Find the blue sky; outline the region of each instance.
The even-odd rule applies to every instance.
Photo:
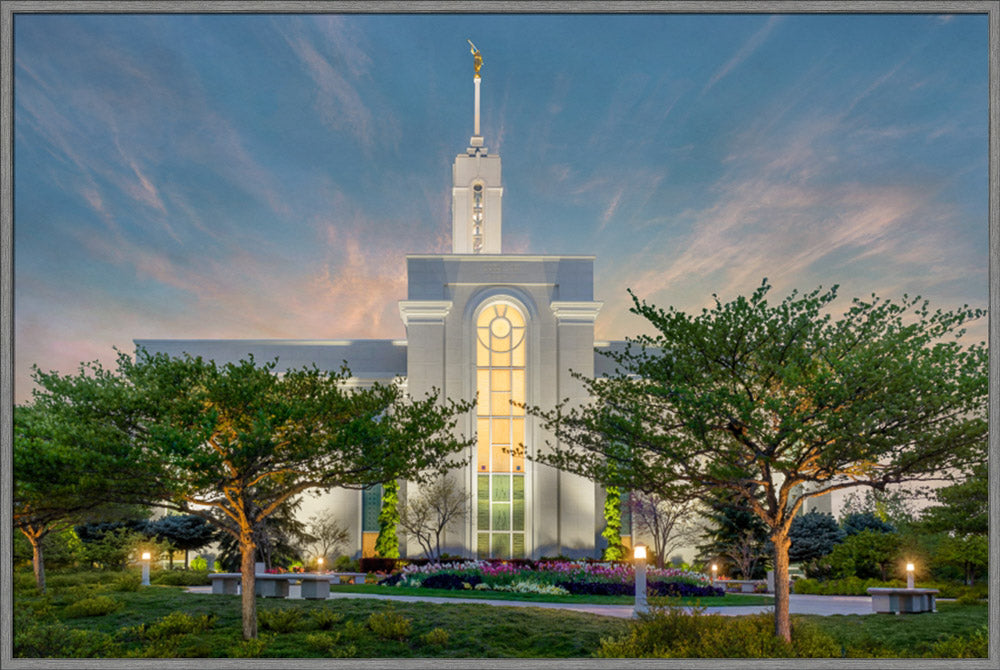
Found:
[[[405,254],[450,252],[451,163],[472,135],[472,39],[483,53],[482,132],[490,149],[504,157],[504,252],[596,255],[596,298],[606,302],[597,325],[597,337],[618,340],[643,328],[628,311],[627,287],[658,305],[700,311],[716,292],[724,299],[751,292],[766,275],[777,295],[840,283],[841,308],[854,296],[921,294],[935,307],[986,306],[988,263],[988,39],[986,15],[665,15],[17,15],[14,22],[15,68],[15,401],[29,399],[31,364],[71,373],[82,360],[113,361],[113,346],[131,352],[132,338],[404,338],[396,302],[405,298]],[[984,319],[968,335],[985,340]]]

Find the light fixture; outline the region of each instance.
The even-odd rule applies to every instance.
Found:
[[[634,568],[635,584],[635,600],[633,616],[636,617],[643,613],[648,612],[648,608],[646,592],[646,545],[636,544],[633,550],[635,562]]]
[[[912,562],[906,562],[907,582],[907,589],[914,589],[914,573],[915,567]]]
[[[147,551],[141,554],[142,560],[142,567],[141,565],[142,572],[141,583],[144,587],[150,585],[150,567],[151,553]]]

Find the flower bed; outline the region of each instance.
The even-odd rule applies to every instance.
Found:
[[[407,565],[391,576],[378,582],[382,585],[453,589],[499,590],[521,592],[608,595],[625,595],[634,593],[635,583],[634,569],[630,563],[617,562],[563,561],[516,562],[479,560],[450,563],[429,563],[422,565]],[[647,569],[647,588],[651,595],[691,597],[711,597],[724,595],[724,589],[712,586],[709,576],[674,568],[658,569]]]

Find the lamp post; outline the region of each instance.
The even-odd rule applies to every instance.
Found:
[[[323,569],[324,559],[321,555],[320,557],[317,557],[317,571],[322,573]]]
[[[906,564],[907,580],[907,589],[914,589],[914,574],[915,566],[911,561]]]
[[[142,558],[142,575],[141,584],[145,586],[150,586],[150,564],[151,556],[150,552],[143,552],[141,556]]]
[[[646,591],[646,547],[638,543],[634,548],[635,596],[635,600],[633,616],[637,616],[648,611]]]
[[[716,584],[716,581],[718,568],[717,564],[712,563],[711,567],[712,577],[712,584],[713,588]]]

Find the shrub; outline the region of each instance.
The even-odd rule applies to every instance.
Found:
[[[289,608],[282,608],[268,609],[260,608],[258,611],[258,620],[262,628],[266,630],[271,630],[280,633],[287,633],[292,632],[297,629],[302,615],[302,611],[294,607]]]
[[[182,634],[195,633],[207,630],[213,627],[217,617],[213,614],[206,614],[197,617],[181,611],[175,611],[167,615],[144,630],[144,637],[151,640],[159,640]]]
[[[968,636],[953,636],[940,640],[932,645],[930,650],[924,654],[924,657],[939,658],[985,658],[989,657],[988,644],[988,630],[984,625],[982,628]]]
[[[192,571],[202,571],[207,573],[208,567],[207,561],[204,557],[198,556],[190,560],[189,566]]]
[[[344,618],[342,614],[333,611],[328,609],[315,609],[310,612],[310,618],[319,630],[330,630],[336,625],[342,622]]]
[[[157,573],[151,580],[152,583],[163,585],[182,586],[188,586],[207,585],[211,583],[207,571],[189,570],[168,570]]]
[[[261,656],[265,650],[267,646],[273,639],[273,635],[260,635],[258,638],[249,640],[241,640],[235,645],[228,648],[227,653],[228,657],[235,658],[257,658]]]
[[[314,633],[306,636],[305,641],[307,646],[313,650],[334,658],[343,658],[356,656],[357,652],[356,647],[352,644],[343,644],[343,635],[340,633]]]
[[[426,645],[436,647],[446,647],[449,641],[450,636],[448,631],[439,627],[433,629],[421,636],[421,641]]]
[[[141,586],[141,574],[128,573],[115,580],[112,584],[112,590],[120,592],[137,592]]]
[[[683,607],[654,607],[630,624],[629,631],[621,637],[603,639],[595,656],[609,658],[633,657],[650,658],[759,658],[782,657],[840,657],[840,647],[834,640],[814,627],[793,619],[791,644],[775,636],[773,630],[773,616],[769,614],[729,617],[717,614],[705,615],[703,609],[697,608],[689,614]]]
[[[71,629],[60,623],[35,624],[24,627],[15,627],[13,643],[13,656],[23,658],[86,658],[118,656],[118,647],[110,636],[102,632]]]
[[[361,572],[359,561],[351,559],[349,556],[344,555],[340,555],[333,561],[333,570],[337,572]]]
[[[974,591],[967,591],[959,596],[957,600],[959,605],[978,605],[980,600],[980,595]]]
[[[376,635],[384,639],[390,639],[403,640],[410,635],[411,627],[411,620],[403,615],[390,608],[382,612],[375,612],[370,615],[368,619],[368,626]]]
[[[73,618],[97,616],[103,616],[119,609],[124,605],[121,602],[106,596],[97,596],[83,599],[69,605],[64,611],[64,616],[68,618]]]

